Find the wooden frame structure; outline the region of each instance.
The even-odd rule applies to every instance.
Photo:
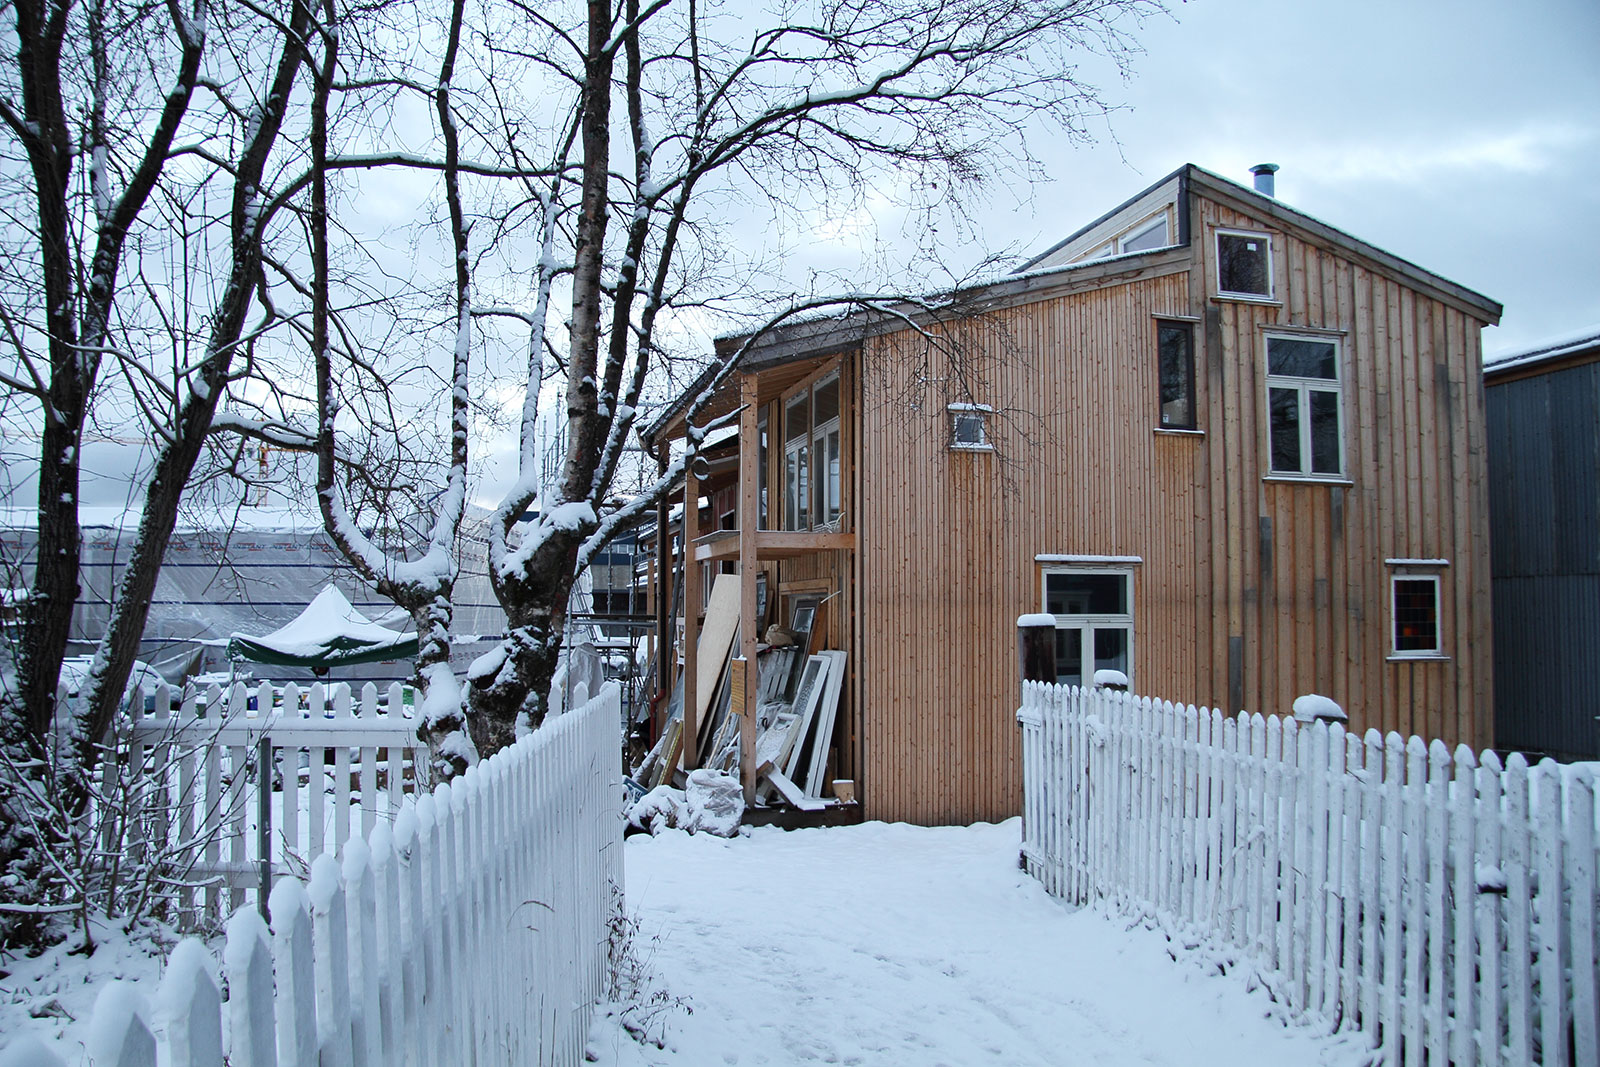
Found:
[[[691,557],[684,595],[684,679],[693,680],[701,568],[741,574],[740,655],[747,671],[757,658],[757,574],[778,606],[799,595],[826,597],[827,647],[847,652],[849,673],[834,741],[833,777],[854,779],[866,817],[934,823],[1009,817],[1020,805],[1015,618],[1039,611],[1045,569],[1090,573],[1072,586],[1093,600],[1097,568],[1126,575],[1127,603],[1105,616],[1065,598],[1061,625],[1107,646],[1090,648],[1091,665],[1121,666],[1138,692],[1227,708],[1285,714],[1298,694],[1322,692],[1346,707],[1353,725],[1487,745],[1492,697],[1483,403],[1479,330],[1499,318],[1500,305],[1235,183],[1186,165],[1001,280],[946,296],[938,316],[923,304],[788,325],[759,338],[718,342],[725,359],[744,346],[737,366],[698,417],[700,424],[738,411],[739,431],[711,481],[685,479],[682,541]],[[836,526],[790,531],[777,503],[791,486],[782,448],[787,404],[838,372],[842,513]],[[1427,659],[1392,655],[1389,562],[1438,560],[1440,653]],[[1162,429],[1157,335],[1162,323],[1191,323],[1192,429]],[[1290,366],[1297,376],[1333,374],[1290,411],[1268,382],[1267,339],[1334,340],[1335,368]],[[1269,295],[1222,292],[1217,279],[1218,232],[1263,235]],[[708,374],[644,432],[662,463],[687,435],[683,414],[712,381]],[[1292,431],[1322,458],[1293,475],[1270,460]],[[1167,246],[1106,255],[1160,214],[1169,219]],[[953,441],[952,411],[983,421],[978,440]],[[1292,358],[1325,357],[1330,345],[1275,345]],[[753,790],[753,731],[744,741],[746,792]],[[701,529],[730,513],[733,529]]]

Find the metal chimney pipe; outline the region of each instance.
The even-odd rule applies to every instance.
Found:
[[[1275,197],[1275,173],[1280,169],[1278,164],[1262,163],[1251,168],[1251,172],[1254,176],[1254,187],[1257,192],[1269,197]]]

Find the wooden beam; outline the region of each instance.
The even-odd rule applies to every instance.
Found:
[[[854,551],[856,535],[852,532],[829,532],[758,530],[755,534],[755,557],[758,561],[785,559],[837,550]],[[741,530],[721,530],[700,537],[693,543],[693,554],[697,563],[742,557],[743,543]]]
[[[739,453],[739,564],[741,588],[740,629],[740,653],[744,674],[742,692],[744,699],[741,707],[735,708],[742,716],[740,724],[740,767],[745,804],[749,807],[755,800],[756,776],[755,755],[757,692],[756,664],[757,660],[757,555],[756,551],[759,473],[757,377],[747,374],[741,377],[743,407],[740,418]]]
[[[693,768],[698,762],[697,744],[699,724],[696,712],[698,691],[697,660],[702,587],[693,553],[686,550],[683,577],[684,645],[684,702],[683,707],[684,739],[682,754],[685,765]],[[699,481],[692,469],[685,468],[685,479],[683,527],[686,545],[691,545],[698,535],[699,517]]]
[[[657,503],[657,532],[652,589],[655,598],[654,613],[656,621],[655,648],[657,668],[656,683],[663,714],[670,701],[670,696],[675,679],[674,672],[676,657],[672,639],[673,616],[672,611],[673,556],[670,534],[670,493],[663,492]],[[663,448],[658,457],[658,469],[664,475],[668,465],[667,449]]]

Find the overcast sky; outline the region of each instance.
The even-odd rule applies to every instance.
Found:
[[[1253,163],[1278,163],[1277,195],[1291,206],[1505,304],[1503,323],[1483,336],[1489,356],[1600,322],[1600,3],[1595,0],[1356,0],[1311,4],[1261,0],[1198,0],[1173,6],[1177,21],[1155,20],[1146,27],[1134,82],[1113,89],[1131,108],[1112,119],[1116,140],[1058,156],[1050,168],[1057,178],[1032,211],[996,210],[986,216],[992,229],[1040,250],[1185,162],[1248,184]]]
[[[1505,304],[1502,326],[1485,332],[1484,348],[1491,357],[1600,322],[1600,0],[1534,0],[1518,5],[1488,0],[1352,0],[1314,5],[1256,0],[1198,0],[1174,5],[1174,19],[1153,19],[1144,27],[1132,82],[1101,79],[1108,98],[1124,105],[1093,147],[1070,146],[1039,135],[1030,144],[1053,180],[1033,190],[999,190],[976,209],[983,247],[1029,253],[1042,250],[1186,162],[1247,184],[1252,163],[1278,163],[1277,195],[1289,205]],[[131,454],[110,444],[92,447],[83,501],[116,505],[127,500]],[[947,233],[942,256],[958,273],[980,257],[977,246]],[[852,257],[848,239],[818,233],[817,259],[842,266]]]

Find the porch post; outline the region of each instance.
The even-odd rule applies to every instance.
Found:
[[[672,553],[670,537],[670,493],[663,492],[657,503],[657,539],[654,566],[654,580],[651,584],[656,629],[653,640],[657,667],[656,686],[662,717],[657,724],[664,730],[666,713],[674,680],[675,657],[672,642]],[[657,460],[660,473],[664,475],[668,466],[668,446],[663,444]]]
[[[697,766],[697,654],[702,588],[695,556],[694,542],[699,536],[699,481],[690,464],[685,464],[683,577],[684,643],[683,647],[684,667],[683,739],[680,747],[683,766],[691,768]],[[675,765],[668,767],[663,781],[670,785]]]
[[[741,376],[742,389],[739,440],[739,563],[741,594],[740,623],[740,654],[745,672],[743,689],[744,705],[740,712],[740,765],[745,805],[754,804],[756,784],[755,750],[758,685],[756,614],[757,604],[757,560],[756,541],[759,501],[758,392],[756,375],[747,373]]]

